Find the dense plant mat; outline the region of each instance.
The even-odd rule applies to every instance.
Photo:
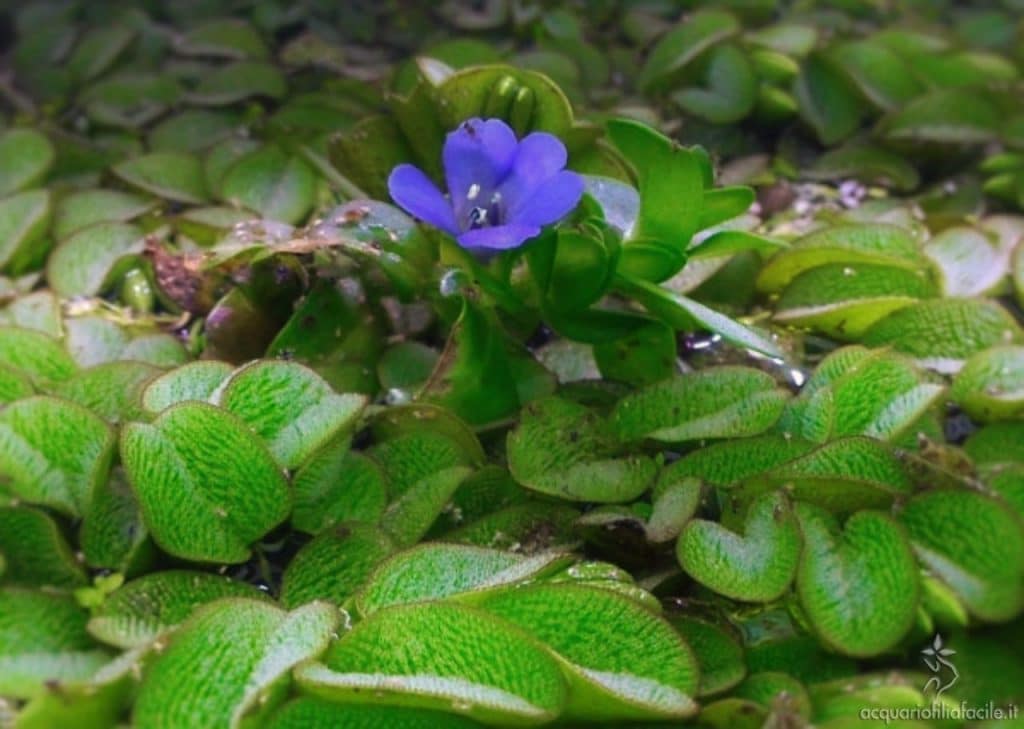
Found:
[[[196,0],[176,2],[27,2],[0,9],[0,727],[465,728],[487,726],[1018,726],[1009,715],[1024,699],[1024,37],[1021,2],[725,2],[307,2]]]

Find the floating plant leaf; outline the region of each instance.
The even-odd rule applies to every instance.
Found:
[[[0,267],[20,273],[36,266],[45,259],[49,246],[44,237],[51,221],[51,195],[45,190],[29,190],[0,199]]]
[[[27,699],[42,693],[49,681],[87,680],[110,656],[92,640],[85,629],[88,613],[69,596],[5,586],[0,591],[0,694],[16,698]]]
[[[1019,613],[1024,602],[1024,532],[1017,517],[998,502],[973,492],[941,490],[921,495],[910,501],[899,514],[899,519],[905,526],[918,559],[940,580],[950,587],[965,604],[970,612],[985,621],[1003,621]]]
[[[804,548],[797,573],[797,589],[803,609],[813,629],[824,642],[839,652],[853,656],[877,655],[894,646],[909,630],[917,610],[918,588],[917,568],[907,539],[901,527],[890,517],[878,512],[862,511],[849,518],[840,530],[831,516],[817,508],[798,505],[796,510],[804,537]]]
[[[539,642],[517,627],[482,610],[456,604],[422,603],[384,609],[358,624],[324,654],[321,663],[304,664],[294,672],[304,691],[339,702],[364,703],[371,696],[376,703],[442,709],[485,721],[521,724],[539,724],[556,718],[566,705],[568,688],[559,663]]]
[[[863,344],[874,347],[890,346],[897,351],[903,352],[925,367],[944,373],[956,373],[974,352],[991,346],[1019,342],[1024,336],[1020,326],[1008,312],[998,304],[989,300],[950,298],[924,301],[902,309],[879,321],[867,331],[862,339]]]
[[[1018,417],[1024,412],[1024,346],[996,346],[978,352],[969,358],[954,379],[950,394],[952,399],[972,417],[980,421],[1011,419]]]
[[[259,361],[239,369],[214,392],[214,399],[217,404],[238,416],[264,440],[271,452],[284,468],[295,468],[344,429],[352,425],[366,403],[362,395],[339,395],[313,371],[296,363]]]
[[[69,401],[46,396],[35,396],[12,403],[0,411],[0,471],[6,479],[6,488],[28,503],[44,505],[72,516],[80,516],[86,511],[93,490],[107,477],[114,451],[114,437],[110,429],[100,418],[84,408]]]
[[[524,409],[520,424],[508,437],[509,468],[516,480],[528,488],[547,494],[573,500],[607,502],[623,502],[631,500],[648,488],[653,480],[657,467],[652,458],[641,456],[616,457],[618,446],[609,425],[584,406],[562,399],[550,398],[532,403]]]
[[[339,605],[346,604],[362,587],[376,566],[393,552],[395,547],[389,536],[378,528],[355,522],[325,530],[302,548],[290,562],[282,578],[281,601],[285,606],[294,607],[316,600],[325,600]]]
[[[316,656],[326,648],[340,620],[337,609],[325,603],[314,603],[286,612],[266,602],[229,597],[208,606],[194,616],[177,632],[171,645],[148,666],[133,711],[133,719],[139,726],[168,728],[195,722],[205,725],[240,726],[246,714],[259,712],[276,682],[285,677],[293,666]],[[215,691],[210,691],[209,669],[217,676]]]
[[[64,537],[61,533],[58,524],[44,512],[33,508],[22,507],[0,507],[0,551],[7,563],[7,568],[3,575],[4,582],[8,584],[66,589],[80,586],[86,583],[86,576],[81,566],[76,562]]]
[[[260,600],[262,594],[254,587],[227,577],[203,572],[182,570],[169,570],[151,573],[127,583],[109,595],[93,613],[88,622],[88,632],[105,643],[124,649],[145,645],[180,625],[200,606],[225,597],[243,597]]]
[[[899,309],[935,294],[935,288],[925,272],[890,266],[834,263],[817,266],[798,274],[785,288],[777,303],[774,317],[777,321],[811,328],[842,340],[856,340],[873,324]]]
[[[152,424],[130,423],[121,432],[121,458],[142,509],[144,519],[158,545],[170,553],[193,560],[215,562],[243,562],[249,557],[249,545],[287,517],[292,503],[288,485],[268,450],[237,416],[209,405],[187,402],[165,410]],[[236,484],[246,484],[245,490],[239,490]]]
[[[788,587],[795,576],[801,549],[800,532],[789,501],[780,491],[757,498],[749,507],[743,536],[730,532],[716,522],[695,519],[684,528],[677,545],[677,556],[685,572],[715,592],[735,599],[754,602],[769,602],[779,597]]]
[[[755,435],[769,429],[778,419],[789,394],[778,387],[769,375],[749,368],[735,367],[722,367],[676,377],[648,387],[623,399],[614,410],[612,420],[616,433],[625,440],[649,438],[664,442],[678,442],[711,438],[737,437]]]
[[[631,720],[680,718],[692,715],[697,708],[693,698],[697,688],[697,663],[687,645],[671,626],[634,601],[610,591],[571,584],[526,585],[518,589],[499,591],[485,598],[482,607],[528,632],[547,645],[567,664],[570,687],[569,700],[563,716],[584,720]]]
[[[53,164],[56,155],[54,146],[46,136],[35,130],[24,128],[15,128],[4,131],[0,136],[0,159],[5,160],[0,172],[0,198],[30,187],[41,182]]]
[[[442,599],[451,599],[474,603],[487,600],[488,593],[522,583],[531,582],[562,567],[571,559],[567,555],[552,552],[526,557],[512,553],[469,546],[439,543],[426,543],[397,554],[383,562],[373,573],[354,601],[357,611],[364,616],[393,605]]]

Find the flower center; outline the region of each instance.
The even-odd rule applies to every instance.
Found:
[[[475,183],[470,186],[466,196],[468,202],[475,203],[467,210],[465,230],[473,230],[500,225],[502,217],[501,201],[503,196],[496,190],[484,204],[477,202],[481,195],[481,186]]]

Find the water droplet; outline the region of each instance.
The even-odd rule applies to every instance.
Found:
[[[385,398],[386,405],[401,405],[406,404],[412,401],[412,396],[409,391],[398,388],[390,388],[387,392]]]
[[[441,295],[447,297],[458,295],[462,290],[464,282],[464,275],[457,269],[448,270],[442,277],[439,286]]]

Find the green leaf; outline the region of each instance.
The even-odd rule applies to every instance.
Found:
[[[436,106],[443,129],[453,129],[464,120],[474,117],[504,118],[520,137],[531,131],[545,131],[560,137],[568,133],[573,123],[572,107],[562,91],[552,80],[543,74],[506,65],[489,64],[471,67],[458,71],[445,79],[437,89],[437,93],[442,102]],[[440,145],[442,140],[437,139],[435,144]]]
[[[697,663],[687,645],[672,627],[636,602],[608,590],[572,584],[539,584],[493,593],[482,604],[487,610],[515,624],[547,645],[565,662],[570,683],[569,701],[563,714],[567,718],[596,721],[630,721],[689,717],[698,709],[692,697],[697,691],[698,675]]]
[[[147,648],[125,653],[102,664],[90,675],[61,681],[59,690],[54,690],[53,684],[49,684],[46,691],[38,693],[19,709],[15,725],[20,729],[47,729],[58,726],[73,726],[77,729],[106,729],[115,725],[128,709],[135,681],[132,672],[143,658]]]
[[[380,520],[380,525],[394,540],[398,546],[405,547],[413,545],[423,537],[450,501],[459,486],[472,471],[467,466],[454,466],[439,470],[416,481],[386,508]]]
[[[382,355],[377,364],[377,375],[383,389],[404,391],[415,390],[424,383],[437,365],[438,353],[435,349],[417,342],[405,341],[389,347]]]
[[[836,148],[829,150],[816,159],[812,165],[801,173],[812,179],[839,182],[846,179],[853,178],[866,183],[876,184],[902,191],[911,191],[920,184],[920,176],[915,166],[905,158],[884,148],[858,139],[854,139]]]
[[[381,609],[396,605],[444,599],[455,599],[461,602],[477,603],[486,599],[494,591],[533,581],[564,567],[572,559],[569,555],[550,552],[527,556],[499,550],[444,543],[426,543],[392,556],[377,567],[353,601],[358,614],[365,617]]]
[[[745,39],[756,45],[772,49],[783,54],[799,57],[805,56],[813,49],[818,38],[818,30],[812,26],[795,23],[780,22],[750,31],[745,34]]]
[[[97,647],[85,630],[88,613],[69,596],[6,587],[0,590],[0,696],[27,699],[40,694],[52,683],[86,679],[108,660],[108,655]]]
[[[93,491],[99,483],[107,478],[114,449],[114,437],[109,427],[95,415],[78,405],[53,397],[37,396],[15,402],[0,411],[0,472],[7,481],[6,486],[11,493],[30,503],[46,505],[71,516],[79,516],[85,512]]]
[[[848,223],[825,227],[800,238],[769,261],[758,276],[757,285],[759,290],[769,293],[781,291],[801,273],[825,264],[871,264],[919,270],[924,267],[926,260],[919,251],[917,242],[908,229],[885,223]]]
[[[0,313],[0,321],[7,325],[40,331],[52,337],[60,338],[63,334],[62,313],[61,303],[51,291],[42,290],[20,296],[6,306]]]
[[[636,223],[630,234],[630,239],[636,241],[653,241],[658,245],[681,254],[698,228],[701,202],[704,191],[703,172],[696,152],[679,145],[645,124],[629,120],[617,119],[607,122],[608,134],[612,141],[635,168],[639,180],[640,207]],[[620,272],[630,273],[627,250],[628,244],[623,251],[624,258],[620,265]],[[670,276],[676,271],[670,271],[667,275],[658,277],[657,281]]]
[[[935,287],[925,271],[883,265],[834,263],[822,265],[803,271],[786,286],[776,305],[775,320],[789,324],[807,327],[841,340],[856,340],[873,324],[899,309],[934,295]]]
[[[134,28],[118,25],[95,27],[82,36],[77,43],[73,53],[68,61],[68,69],[75,78],[82,81],[87,81],[99,76],[112,66],[135,38],[137,33]]]
[[[130,423],[121,432],[121,458],[154,540],[168,553],[191,560],[213,562],[244,562],[250,555],[249,545],[287,517],[292,503],[287,483],[268,450],[238,417],[206,404],[188,402],[166,409],[152,424]]]
[[[999,110],[984,93],[975,90],[954,88],[934,90],[911,101],[907,105],[883,119],[879,125],[879,130],[884,137],[891,140],[943,144],[983,144],[996,138],[1000,122]]]
[[[735,689],[734,696],[754,701],[770,709],[785,701],[788,710],[806,719],[811,716],[812,708],[811,699],[806,688],[796,679],[786,673],[765,671],[751,674]]]
[[[88,118],[98,124],[132,130],[142,127],[165,113],[169,107],[180,100],[182,93],[181,85],[174,75],[125,70],[105,77],[93,83],[81,91],[80,98]]]
[[[352,704],[341,704],[318,698],[304,697],[288,702],[278,711],[267,725],[269,729],[334,729],[341,726],[347,729],[480,729],[483,725],[466,718],[442,711],[401,707]]]
[[[274,361],[257,361],[239,369],[213,394],[214,402],[237,416],[261,437],[282,467],[294,469],[321,447],[333,439],[342,431],[352,426],[366,404],[365,396],[351,394],[339,395],[313,371],[297,363]]]
[[[894,499],[912,492],[912,485],[900,462],[887,446],[871,438],[851,437],[832,441],[802,456],[762,473],[751,476],[737,494],[749,497],[778,488],[786,488],[794,499],[814,504],[834,512],[847,513],[864,508],[887,507]]]
[[[96,295],[107,283],[110,272],[123,257],[141,252],[145,241],[143,231],[134,225],[117,222],[101,222],[82,229],[65,240],[57,247],[47,261],[47,279],[55,292],[64,297]]]
[[[249,23],[231,18],[218,18],[205,21],[191,28],[175,40],[175,50],[179,53],[190,56],[203,56],[232,59],[254,58],[258,59],[267,58],[269,51],[262,37]]]
[[[653,459],[643,456],[616,457],[619,447],[610,428],[601,418],[584,406],[558,398],[548,398],[528,405],[522,412],[519,426],[509,434],[507,441],[509,469],[519,484],[538,492],[570,500],[608,503],[625,502],[634,499],[651,485],[658,467]]]
[[[906,528],[917,557],[928,570],[955,592],[972,614],[984,621],[1000,622],[1012,619],[1024,609],[1024,529],[1016,515],[998,502],[974,492],[942,490],[920,495],[908,502],[898,516]]]
[[[45,257],[50,244],[42,239],[50,225],[51,211],[51,196],[47,190],[31,190],[0,199],[0,267],[19,273],[37,266]]]
[[[281,603],[290,608],[315,600],[325,600],[340,605],[345,604],[358,592],[377,565],[394,551],[394,544],[388,535],[376,527],[354,522],[326,530],[303,547],[289,563],[282,579]]]
[[[86,562],[91,567],[132,575],[144,566],[152,551],[148,530],[143,522],[138,502],[120,469],[116,469],[107,480],[98,484],[94,491],[79,533],[79,545]]]
[[[0,327],[0,364],[25,376],[35,385],[44,386],[65,380],[72,376],[77,368],[75,363],[67,352],[56,339],[36,331],[14,327]]]
[[[690,298],[673,293],[666,289],[645,281],[620,279],[619,282],[624,291],[633,296],[651,313],[675,329],[682,331],[706,330],[719,335],[728,343],[781,359],[783,353],[773,341],[733,319]]]
[[[649,438],[664,442],[679,442],[712,438],[738,437],[756,435],[770,428],[778,419],[789,393],[778,387],[770,375],[751,368],[729,366],[712,368],[680,376],[652,385],[622,399],[614,409],[611,420],[618,436],[627,441]]]
[[[230,138],[236,131],[239,125],[238,117],[231,113],[200,109],[187,109],[165,119],[151,129],[148,136],[149,149],[154,152],[185,152],[196,153],[205,150],[226,138]]]
[[[106,222],[126,223],[149,211],[156,206],[157,201],[140,195],[116,190],[90,189],[72,193],[60,199],[56,206],[52,232],[55,239],[61,241],[83,229],[97,223]]]
[[[482,308],[466,299],[459,318],[452,327],[447,344],[431,377],[421,393],[421,399],[442,405],[473,425],[488,423],[511,415],[520,404],[512,375],[508,353],[501,329]]]
[[[424,603],[388,608],[359,623],[340,640],[332,645],[320,662],[299,666],[295,677],[306,692],[347,703],[380,703],[447,710],[490,723],[534,725],[551,721],[561,713],[567,699],[567,686],[559,664],[542,645],[517,627],[486,612],[465,606],[445,603]]]
[[[819,54],[812,54],[804,62],[794,85],[794,94],[798,100],[800,116],[814,131],[823,145],[832,145],[851,135],[860,125],[864,110],[856,92],[831,61]]]
[[[322,448],[305,461],[292,480],[294,502],[292,525],[298,530],[312,534],[317,534],[335,525],[350,521],[376,523],[384,513],[387,503],[386,480],[381,468],[372,460],[360,453],[351,451],[349,441],[339,439]]]
[[[743,50],[734,45],[721,45],[710,51],[704,77],[705,86],[685,89],[672,94],[671,99],[686,112],[715,124],[727,124],[736,122],[747,116],[754,109],[758,82],[754,69]]]
[[[247,713],[257,713],[273,694],[276,682],[286,678],[292,667],[323,652],[340,620],[337,609],[325,603],[314,603],[286,612],[264,602],[230,597],[208,606],[192,618],[177,632],[171,645],[147,668],[133,711],[133,720],[140,726],[169,728],[190,725],[239,727]],[[217,678],[211,687],[210,676]]]
[[[943,293],[948,297],[969,297],[988,294],[999,285],[1007,273],[1007,262],[985,234],[973,227],[949,227],[925,243],[924,252],[935,264],[939,270]]]
[[[625,338],[594,344],[593,355],[604,377],[638,386],[648,385],[672,376],[677,370],[676,357],[677,344],[674,331],[660,321],[653,321],[639,327]]]
[[[239,61],[216,69],[202,77],[194,89],[188,94],[188,98],[192,103],[201,105],[222,106],[233,104],[254,97],[263,97],[273,100],[280,100],[287,92],[287,81],[281,70],[269,63],[254,61]]]
[[[729,531],[715,521],[691,520],[682,532],[675,551],[682,568],[696,580],[717,593],[734,599],[752,602],[770,602],[783,595],[795,576],[801,549],[801,536],[790,502],[780,491],[758,497],[749,507],[742,536]]]
[[[212,360],[204,360],[189,363],[169,371],[151,381],[142,392],[141,401],[142,407],[151,414],[155,415],[172,406],[185,401],[194,401],[207,402],[218,388],[230,377],[234,370],[228,363]]]
[[[297,225],[304,220],[313,206],[315,199],[317,178],[312,168],[301,157],[289,156],[277,145],[268,145],[255,150],[242,157],[225,172],[219,187],[219,195],[225,201],[248,209],[263,218]]]
[[[967,455],[977,464],[990,464],[1008,462],[1015,462],[1024,463],[1024,423],[1014,422],[988,424],[971,435],[964,444],[964,449]]]
[[[87,627],[90,634],[107,644],[124,649],[143,646],[172,631],[185,621],[201,606],[225,597],[243,597],[253,599],[266,599],[260,591],[248,584],[210,573],[180,570],[169,570],[151,573],[127,583],[106,597],[103,603],[94,610]]]
[[[832,419],[831,433],[833,437],[863,435],[892,442],[901,440],[928,410],[938,405],[946,392],[942,385],[926,381],[921,372],[905,359],[882,350],[868,355],[829,384]]]
[[[714,227],[738,217],[747,212],[755,200],[754,190],[748,186],[738,185],[714,188],[710,188],[710,184],[706,179],[705,183],[709,188],[704,190],[703,203],[698,224],[698,229],[703,231],[708,228]]]
[[[542,238],[538,245],[531,247],[528,260],[538,286],[545,294],[547,306],[560,312],[568,313],[585,309],[599,300],[608,288],[614,262],[614,255],[600,235],[593,233],[584,233],[574,229],[558,230],[556,235]]]
[[[450,432],[443,429],[444,418],[430,418],[423,424],[406,423],[407,430],[399,427],[393,430],[387,425],[375,431],[379,442],[367,454],[382,468],[392,495],[403,495],[419,481],[440,471],[451,467],[473,465],[478,459],[478,453]],[[471,442],[480,447],[474,436]],[[415,407],[414,414],[424,411]],[[401,414],[396,420],[402,419]]]
[[[742,680],[746,673],[743,650],[736,639],[730,632],[716,624],[684,614],[668,615],[668,620],[680,633],[689,645],[697,660],[700,680],[697,696],[706,696],[720,693],[734,686]]]
[[[126,183],[143,191],[171,201],[189,204],[199,204],[207,202],[208,198],[202,165],[199,159],[192,154],[177,152],[156,152],[123,161],[111,168],[112,173]]]
[[[525,547],[526,551],[535,551],[539,549],[567,549],[577,544],[578,539],[573,530],[574,523],[580,515],[579,511],[564,505],[529,502],[498,510],[457,529],[447,532],[444,536],[446,541],[492,548],[521,549]]]
[[[898,54],[880,43],[868,40],[843,43],[830,49],[830,54],[839,68],[854,84],[865,98],[880,109],[886,111],[898,108],[918,96],[924,88]]]
[[[56,155],[54,147],[47,137],[35,130],[24,128],[8,129],[0,135],[0,159],[5,160],[0,172],[0,198],[33,186],[42,182],[53,164]]]
[[[1024,414],[1024,346],[996,346],[978,352],[969,358],[954,379],[950,394],[952,399],[975,420],[983,422],[1019,418]]]
[[[35,392],[29,379],[22,374],[6,366],[0,366],[0,402],[7,403],[28,397]]]
[[[650,53],[637,79],[638,85],[646,92],[669,89],[679,80],[692,62],[711,47],[738,32],[741,26],[731,13],[714,10],[704,10],[696,13],[661,37]]]
[[[837,652],[858,657],[874,656],[892,648],[909,630],[916,616],[918,597],[918,572],[910,546],[902,529],[890,516],[878,512],[862,511],[848,519],[841,530],[832,516],[817,508],[801,504],[796,507],[805,544],[797,574],[797,591],[807,619],[820,639]]]
[[[680,477],[671,467],[662,470],[652,492],[651,513],[645,526],[645,534],[648,541],[654,543],[663,543],[677,538],[685,525],[695,515],[704,494],[701,480],[686,476]]]
[[[83,370],[54,388],[53,394],[84,406],[112,424],[136,418],[140,413],[138,402],[144,385],[162,372],[159,368],[143,362],[126,360],[102,364]]]
[[[20,506],[16,507],[0,507],[0,552],[8,564],[3,576],[4,583],[37,587],[68,588],[78,587],[86,583],[86,575],[81,565],[77,563],[57,523],[46,513],[29,507]]]
[[[922,366],[944,373],[958,372],[965,360],[978,351],[994,345],[1015,343],[1024,339],[1021,327],[1003,307],[989,300],[951,298],[924,301],[902,309],[878,322],[867,331],[862,340],[863,344],[873,347],[891,346],[895,350],[907,354]]]
[[[802,456],[814,449],[814,444],[796,437],[769,434],[750,438],[729,440],[711,444],[706,447],[693,450],[665,469],[660,477],[661,481],[672,481],[688,477],[696,477],[712,486],[729,487]]]

